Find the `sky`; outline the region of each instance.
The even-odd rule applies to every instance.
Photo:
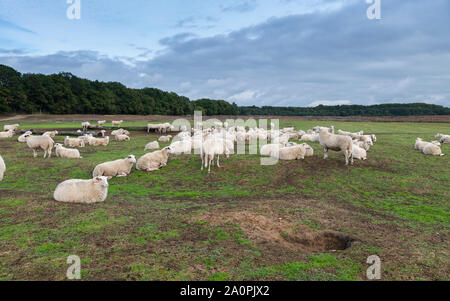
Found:
[[[381,19],[368,19],[367,12],[371,4],[363,0],[105,0],[0,0],[0,64],[8,65],[23,73],[45,73],[70,72],[80,77],[103,81],[118,81],[132,88],[152,87],[175,92],[193,99],[205,98],[222,99],[242,105],[305,106],[348,104],[365,104],[423,102],[450,106],[450,0],[380,0]],[[68,19],[67,10],[73,1],[80,1],[81,19]]]

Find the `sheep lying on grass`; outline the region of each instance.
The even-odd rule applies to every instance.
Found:
[[[284,147],[284,144],[265,144],[267,145],[263,145],[260,150],[260,155],[263,156],[269,156],[276,157],[278,153],[279,155],[279,150]]]
[[[324,159],[328,158],[328,150],[338,151],[342,151],[345,157],[346,165],[348,165],[350,159],[352,165],[353,163],[353,158],[352,151],[353,145],[351,137],[342,135],[337,135],[329,133],[326,129],[321,129],[319,135],[319,143],[323,146],[324,150]]]
[[[163,136],[159,137],[158,141],[161,142],[165,143],[170,142],[170,141],[172,137],[173,136],[169,135],[167,136]]]
[[[304,147],[305,151],[305,153],[304,157],[312,157],[314,154],[314,149],[309,145],[305,143],[301,143],[303,144],[299,144]]]
[[[120,127],[120,126],[123,122],[123,120],[119,120],[121,121],[112,121],[112,126],[114,127],[115,126]]]
[[[25,132],[23,135],[22,135],[18,137],[18,142],[23,143],[25,143],[26,142],[25,137],[25,135],[30,135],[33,133],[30,131]]]
[[[300,141],[317,142],[319,141],[319,134],[315,133],[308,133],[303,135],[302,135],[300,139],[299,139]]]
[[[10,125],[4,125],[4,131],[10,131],[14,132],[18,130],[16,129],[18,129],[20,125],[18,124],[14,124]]]
[[[44,157],[45,159],[48,153],[48,158],[51,158],[52,149],[54,145],[54,143],[53,139],[48,136],[37,136],[25,135],[24,137],[29,148],[33,150],[33,156],[37,158],[37,151],[40,149],[44,150]]]
[[[90,137],[88,138],[88,142],[90,146],[106,146],[108,145],[110,140],[109,136],[108,136],[104,138],[100,138]]]
[[[208,167],[208,173],[210,173],[211,164],[213,164],[214,158],[217,154],[217,167],[221,168],[220,167],[219,160],[220,155],[225,155],[228,159],[231,153],[227,145],[227,140],[220,138],[210,138],[203,143],[201,151],[201,157],[202,161],[201,170],[203,170],[203,167]]]
[[[41,135],[44,136],[48,136],[52,138],[54,138],[58,133],[58,131],[54,130],[56,131],[50,131],[46,132],[43,134]]]
[[[76,149],[71,149],[63,147],[63,145],[59,143],[56,143],[55,146],[55,152],[57,157],[66,158],[82,158],[79,151]]]
[[[128,135],[129,137],[130,133],[130,132],[126,130],[122,129],[117,129],[119,130],[115,130],[111,132],[112,137],[113,136],[120,135]]]
[[[435,138],[439,138],[441,143],[447,144],[450,143],[450,135],[446,135],[438,133],[438,134],[435,135]]]
[[[169,153],[171,149],[170,146],[166,147],[161,150],[156,151],[149,153],[146,154],[139,158],[137,162],[136,167],[137,170],[148,171],[152,171],[160,169],[162,167],[167,165],[168,157]]]
[[[108,186],[107,177],[99,176],[101,177],[96,177],[90,180],[84,180],[74,179],[65,181],[59,184],[56,188],[54,194],[54,199],[59,202],[78,203],[91,203],[102,202],[106,199],[108,191]]]
[[[294,145],[296,146],[285,147],[280,149],[279,154],[279,159],[282,160],[295,160],[304,159],[306,152],[306,148],[302,145]]]
[[[6,170],[6,166],[4,161],[2,157],[1,156],[0,154],[0,181],[2,181],[4,177],[4,174]]]
[[[129,155],[127,158],[103,163],[96,166],[93,171],[93,177],[101,176],[105,176],[111,178],[116,176],[119,177],[124,177],[129,175],[133,166],[136,162],[136,159],[134,155]]]
[[[432,143],[428,143],[423,147],[422,152],[426,155],[444,156],[444,155],[441,150],[440,146],[441,145],[436,143],[430,142]]]
[[[11,138],[13,136],[14,132],[15,131],[9,130],[8,131],[2,132],[0,132],[0,138]]]
[[[67,135],[64,141],[64,145],[66,146],[73,147],[85,147],[85,141],[81,138],[71,138],[68,136]]]
[[[115,137],[115,141],[120,142],[126,141],[130,141],[132,139],[129,136],[125,135],[116,135]]]
[[[177,141],[172,143],[170,146],[171,150],[169,153],[172,154],[177,155],[186,154],[190,154],[191,152],[192,147],[192,143],[190,139],[186,139],[186,140]]]
[[[159,149],[160,147],[158,141],[155,141],[151,142],[146,145],[144,150],[146,151],[148,150],[152,150]]]
[[[366,160],[367,158],[367,154],[366,150],[362,147],[360,145],[361,142],[355,140],[353,141],[352,150],[352,155],[355,159],[362,160]]]

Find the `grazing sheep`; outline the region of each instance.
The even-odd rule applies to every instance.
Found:
[[[279,159],[282,160],[293,160],[304,159],[306,152],[306,148],[302,145],[296,145],[294,146],[281,148],[279,152]]]
[[[129,136],[125,135],[116,135],[115,137],[115,141],[120,142],[125,141],[129,141],[132,139]]]
[[[220,138],[212,138],[205,141],[202,146],[201,153],[201,157],[202,161],[201,170],[203,170],[203,166],[208,168],[208,173],[210,173],[210,167],[214,160],[215,155],[217,155],[217,165],[220,169],[219,159],[220,155],[225,155],[228,159],[230,155],[230,151],[227,145],[227,140]]]
[[[11,125],[4,125],[4,131],[10,131],[14,132],[18,130],[16,129],[18,129],[20,125],[18,124],[15,124]]]
[[[54,199],[59,202],[78,203],[91,203],[102,202],[106,199],[108,191],[108,186],[107,177],[100,176],[102,177],[96,177],[90,180],[82,180],[74,179],[65,181],[59,184],[56,188],[54,194]]]
[[[4,174],[6,170],[6,166],[4,161],[2,157],[1,156],[0,154],[0,181],[2,181],[4,177]]]
[[[57,157],[66,158],[82,158],[79,151],[76,149],[71,149],[63,147],[63,145],[59,143],[56,143],[54,147],[55,147],[55,152]]]
[[[93,177],[101,176],[105,176],[111,178],[116,176],[119,177],[124,177],[129,175],[133,166],[136,162],[136,159],[134,155],[129,155],[127,158],[103,163],[96,166],[93,171]]]
[[[14,132],[15,131],[9,130],[8,131],[2,132],[0,132],[0,138],[11,138],[13,136]]]
[[[25,135],[30,135],[33,133],[30,131],[25,132],[23,135],[22,135],[18,137],[18,142],[23,143],[25,143],[26,142],[25,137]]]
[[[151,142],[146,145],[144,150],[146,151],[148,150],[152,150],[159,149],[160,147],[158,141],[155,141]]]
[[[68,136],[66,136],[64,142],[64,146],[75,147],[85,147],[85,140],[81,138],[71,138]]]
[[[342,151],[345,157],[346,165],[348,165],[350,159],[353,165],[353,158],[352,151],[353,145],[351,137],[346,136],[342,135],[338,135],[329,133],[326,129],[321,129],[319,133],[319,140],[320,144],[324,147],[324,159],[328,158],[328,150],[330,149],[334,151]]]
[[[136,167],[137,170],[148,171],[152,171],[160,169],[162,167],[167,165],[168,158],[170,150],[171,150],[170,146],[166,147],[161,150],[159,150],[149,153],[148,153],[139,158],[137,162]]]
[[[441,150],[440,145],[439,145],[436,143],[430,142],[432,143],[427,143],[423,148],[422,152],[426,155],[444,156],[444,155]]]
[[[360,143],[357,141],[353,141],[352,150],[352,154],[355,159],[362,160],[366,160],[367,158],[367,153],[365,149],[361,147],[360,148]]]
[[[120,127],[120,126],[123,122],[123,120],[119,120],[121,121],[112,121],[112,126],[114,127],[115,126]]]
[[[33,156],[37,158],[37,151],[40,149],[44,150],[44,157],[45,159],[48,153],[48,158],[51,158],[52,149],[54,145],[54,142],[52,138],[48,136],[39,136],[25,135],[24,137],[29,148],[33,150]]]
[[[173,136],[169,135],[167,136],[163,136],[159,137],[158,141],[161,142],[165,143],[170,142],[170,141],[172,137]]]
[[[48,136],[52,138],[54,138],[58,133],[58,131],[54,130],[56,131],[49,131],[42,134],[42,136]]]
[[[154,130],[155,131],[159,130],[160,126],[159,124],[147,124],[147,131],[149,134],[150,130]]]
[[[88,122],[83,122],[81,123],[83,131],[87,131],[87,130],[90,125],[90,123]]]
[[[88,142],[90,146],[106,146],[108,145],[110,140],[109,136],[108,136],[104,138],[100,138],[90,137],[88,138]]]
[[[106,120],[102,120],[97,122],[99,127],[103,127],[103,126],[106,122]]]

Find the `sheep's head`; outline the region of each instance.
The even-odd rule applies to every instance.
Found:
[[[98,176],[93,179],[94,181],[94,183],[106,188],[107,187],[109,186],[108,181],[107,182],[108,178],[109,177],[102,176]]]
[[[55,149],[62,147],[62,144],[58,143],[55,143],[54,146]]]
[[[136,163],[136,159],[134,155],[129,155],[126,160],[132,163]]]
[[[26,134],[25,133],[24,138],[27,139],[32,136],[31,135],[31,134]]]

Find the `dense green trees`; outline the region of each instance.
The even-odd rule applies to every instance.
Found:
[[[354,105],[306,107],[271,107],[267,106],[259,107],[254,106],[238,107],[235,103],[231,104],[223,100],[200,99],[193,101],[186,97],[154,88],[132,89],[126,87],[120,83],[92,81],[76,77],[70,73],[62,73],[49,75],[37,74],[21,74],[12,68],[4,65],[0,65],[0,113],[34,113],[38,112],[56,114],[130,114],[149,115],[153,114],[164,115],[192,115],[195,110],[200,110],[205,115],[271,115],[294,116],[351,116],[355,115],[372,116],[429,115],[450,115],[450,108],[420,103],[404,104],[387,104],[368,106]]]

